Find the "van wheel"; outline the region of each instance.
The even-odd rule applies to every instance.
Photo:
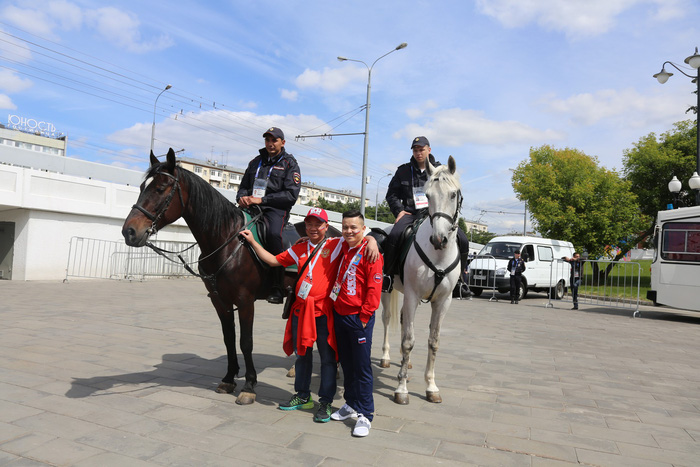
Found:
[[[560,280],[554,288],[550,289],[550,297],[554,298],[555,300],[559,300],[563,299],[565,292],[565,285],[564,280]]]
[[[483,289],[481,288],[471,287],[470,289],[473,294],[473,296],[478,297],[482,294]]]
[[[527,295],[528,291],[527,286],[527,282],[525,278],[522,278],[520,288],[518,292],[518,300],[523,300]]]

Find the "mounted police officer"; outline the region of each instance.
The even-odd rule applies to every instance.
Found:
[[[410,225],[428,209],[428,202],[424,189],[424,185],[428,179],[426,168],[428,162],[435,166],[441,165],[431,153],[430,143],[425,136],[419,136],[413,139],[411,146],[413,154],[409,162],[399,166],[390,182],[386,196],[386,200],[392,213],[396,218],[395,223],[383,244],[384,248],[384,270],[386,275],[393,275],[393,271],[398,267],[397,262],[401,251],[397,251],[398,243],[405,229]],[[459,228],[457,236],[459,247],[462,272],[467,267],[468,259],[469,243],[465,233]]]
[[[300,170],[298,164],[293,155],[286,152],[284,147],[285,143],[284,133],[280,128],[270,127],[263,135],[266,147],[259,150],[259,155],[250,162],[245,172],[238,190],[236,200],[243,209],[256,205],[260,205],[267,228],[266,247],[269,252],[276,255],[284,251],[281,235],[285,224],[289,218],[289,213],[298,198],[301,182]],[[272,269],[272,288],[271,293],[267,300],[271,303],[283,303],[283,286],[284,268],[278,267]]]

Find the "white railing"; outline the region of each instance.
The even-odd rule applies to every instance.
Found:
[[[72,237],[70,242],[65,281],[70,277],[81,278],[114,279],[144,280],[148,277],[179,277],[192,276],[186,270],[176,254],[168,254],[169,259],[145,247],[139,248],[128,247],[124,242],[109,241],[80,237]],[[197,259],[200,254],[199,245],[189,248],[193,244],[182,242],[154,241],[154,245],[164,250],[178,252],[193,270],[197,271]]]
[[[496,276],[497,262],[494,256],[490,255],[478,255],[470,263],[468,278],[468,284],[470,288],[475,287],[482,289],[482,291],[491,290],[492,294],[488,301],[497,301],[496,292]]]

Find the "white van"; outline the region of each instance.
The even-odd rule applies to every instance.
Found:
[[[483,247],[476,258],[471,261],[469,267],[469,286],[475,296],[479,296],[483,291],[495,288],[500,293],[510,292],[510,278],[506,270],[507,264],[516,251],[521,253],[521,258],[526,262],[526,269],[523,274],[521,288],[519,292],[519,299],[524,298],[530,289],[537,292],[552,290],[552,298],[561,299],[569,285],[570,277],[570,264],[559,262],[553,264],[554,260],[573,256],[574,250],[572,243],[557,240],[523,236],[502,236],[494,238]]]

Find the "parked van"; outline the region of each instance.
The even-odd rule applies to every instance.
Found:
[[[518,295],[520,299],[524,298],[530,290],[538,292],[551,290],[553,298],[559,299],[563,298],[570,279],[570,266],[567,262],[553,264],[554,260],[573,256],[574,250],[572,243],[558,240],[523,236],[503,236],[495,237],[482,248],[477,257],[472,260],[469,266],[469,286],[475,296],[479,296],[483,291],[495,288],[500,294],[510,291],[510,276],[506,270],[508,262],[513,257],[515,252],[519,252],[526,265],[522,278],[521,288]]]

